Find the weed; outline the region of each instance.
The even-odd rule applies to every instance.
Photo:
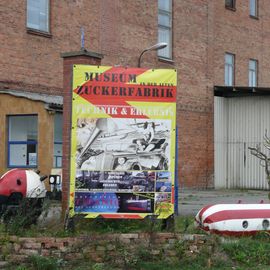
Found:
[[[150,252],[149,250],[144,247],[140,246],[142,247],[138,247],[137,255],[140,262],[141,261],[151,261],[153,260],[153,256]]]
[[[19,266],[14,269],[16,270],[27,270],[29,269],[25,266]]]
[[[176,251],[179,258],[180,258],[184,255],[187,248],[187,244],[186,241],[178,241],[175,245],[175,251]]]
[[[141,220],[121,220],[97,219],[91,220],[77,217],[74,221],[75,225],[75,233],[80,232],[81,234],[89,232],[102,233],[121,233],[142,232],[142,231],[146,232],[161,231],[161,221],[153,218],[148,218]]]
[[[2,214],[1,218],[2,218],[4,224],[4,228],[5,232],[9,233],[9,234],[24,235],[24,233],[25,229],[30,227],[32,224],[36,224],[37,220],[43,209],[42,207],[42,203],[43,203],[42,199],[29,199],[23,198],[18,204],[18,205],[10,207],[7,207]]]
[[[59,263],[57,260],[53,258],[49,258],[41,256],[30,256],[29,259],[29,263],[33,266],[35,270],[58,270],[59,268]]]
[[[105,264],[103,263],[96,263],[92,266],[92,270],[104,270],[105,268]]]
[[[176,264],[172,265],[167,263],[168,262],[163,262],[161,261],[157,263],[158,262],[143,262],[143,261],[139,263],[135,269],[146,270],[175,270],[184,269],[181,264]],[[193,268],[192,270],[194,270]]]

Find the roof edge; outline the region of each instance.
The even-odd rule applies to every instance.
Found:
[[[104,55],[99,53],[94,52],[86,50],[87,49],[83,49],[79,51],[75,51],[62,53],[59,55],[63,58],[74,57],[81,56],[85,56],[99,59],[103,59],[104,57]]]
[[[47,104],[57,104],[61,106],[63,106],[63,98],[62,96],[54,95],[50,95],[32,92],[25,91],[11,90],[12,89],[6,90],[1,90],[0,88],[0,94],[5,94],[12,95],[12,96],[25,98],[30,100],[43,102]]]
[[[215,85],[214,88],[214,94],[215,96],[224,97],[236,97],[255,96],[269,96],[270,94],[270,87],[259,87],[239,86],[219,86]]]

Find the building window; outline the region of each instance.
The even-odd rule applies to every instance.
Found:
[[[258,64],[257,60],[250,59],[249,62],[249,87],[256,87],[257,85],[257,76]]]
[[[236,0],[225,0],[225,7],[231,9],[235,9]]]
[[[37,158],[38,128],[38,119],[37,115],[16,115],[12,116],[8,116],[7,122],[8,124],[8,167],[37,167]]]
[[[233,86],[234,84],[234,61],[235,63],[234,55],[229,53],[226,53],[225,56],[225,86]]]
[[[53,163],[54,168],[61,168],[62,166],[62,126],[62,114],[60,113],[56,113],[54,117],[54,165]]]
[[[259,16],[258,15],[258,1],[256,0],[250,0],[250,16],[255,17]]]
[[[44,32],[49,32],[49,0],[27,0],[27,26],[28,28]]]
[[[158,42],[164,42],[168,44],[166,48],[159,50],[158,51],[158,56],[162,58],[172,59],[172,0],[158,0]]]

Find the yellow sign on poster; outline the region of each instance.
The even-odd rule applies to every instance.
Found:
[[[70,180],[70,203],[71,215],[82,214],[90,218],[102,217],[107,218],[143,218],[149,215],[154,215],[160,218],[167,218],[174,213],[175,156],[176,100],[176,90],[177,74],[175,70],[169,69],[150,69],[103,66],[75,65],[73,71],[72,113]]]

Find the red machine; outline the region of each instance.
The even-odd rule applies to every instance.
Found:
[[[46,189],[43,181],[48,177],[46,176],[41,176],[36,172],[32,170],[18,169],[12,169],[4,174],[0,179],[0,212],[3,212],[7,207],[14,206],[18,205],[22,200],[24,198],[37,201],[39,206],[40,206],[42,202],[46,195]]]
[[[249,235],[255,234],[261,231],[265,231],[270,232],[270,204],[244,204],[238,203],[240,204],[219,204],[206,206],[199,211],[195,218],[198,227],[206,231],[219,234],[236,236]]]

